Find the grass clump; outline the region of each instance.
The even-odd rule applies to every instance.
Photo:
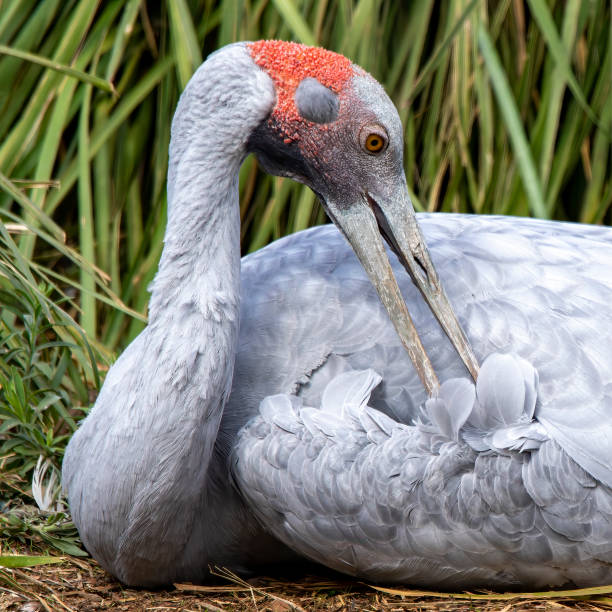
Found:
[[[98,368],[94,352],[80,329],[60,306],[67,303],[67,298],[55,294],[52,288],[36,283],[36,271],[26,266],[21,274],[5,251],[0,250],[0,390],[0,538],[18,540],[39,546],[49,546],[71,554],[83,554],[79,547],[76,531],[68,515],[61,495],[60,470],[64,449],[78,422],[84,415],[99,384]],[[10,235],[6,233],[7,247],[15,247]]]

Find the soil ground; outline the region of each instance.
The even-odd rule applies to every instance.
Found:
[[[494,599],[500,594],[477,595],[473,598],[461,599],[441,593],[426,596],[422,592],[405,590],[404,594],[392,594],[379,591],[368,585],[332,574],[307,575],[282,579],[261,577],[245,581],[220,569],[215,584],[200,586],[177,583],[172,589],[154,591],[124,587],[90,559],[62,557],[62,563],[19,569],[0,569],[0,611],[25,612],[121,610],[119,611],[228,611],[283,612],[292,610],[305,611],[389,611],[420,610],[503,612],[535,610],[547,612],[612,610],[612,586],[607,595],[581,598],[553,595],[539,597],[526,594],[506,594],[504,599]]]

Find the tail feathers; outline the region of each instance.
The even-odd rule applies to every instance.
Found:
[[[476,384],[476,392],[477,400],[469,420],[471,425],[486,430],[501,426],[514,424],[520,421],[530,421],[534,414],[536,402],[538,385],[538,375],[532,365],[522,358],[512,354],[492,354],[484,362]]]
[[[379,374],[370,368],[365,370],[351,370],[335,376],[327,385],[322,395],[320,408],[303,406],[301,397],[284,394],[265,397],[260,406],[260,413],[265,420],[290,433],[296,433],[302,424],[313,435],[322,434],[331,438],[340,430],[352,429],[373,438],[391,435],[391,430],[399,424],[384,414],[367,405],[373,390],[382,380]]]
[[[444,382],[437,397],[428,399],[423,407],[419,426],[430,431],[434,428],[447,439],[458,441],[463,440],[477,451],[497,450],[518,451],[531,451],[537,449],[549,437],[544,427],[533,419],[537,402],[538,382],[538,372],[525,360],[513,354],[492,354],[483,363],[476,385],[464,378],[451,379]]]
[[[489,450],[526,452],[538,449],[549,436],[543,425],[532,419],[537,402],[538,378],[536,370],[526,360],[511,354],[492,354],[484,361],[476,385],[466,378],[454,378],[443,382],[438,395],[427,400],[421,409],[421,415],[416,424],[422,431],[454,441],[467,443],[473,449],[480,452]],[[395,427],[406,427],[367,405],[371,394],[381,380],[381,376],[371,369],[345,372],[334,377],[327,385],[322,395],[321,408],[303,407],[301,398],[287,395],[268,396],[261,404],[260,411],[264,419],[292,434],[302,425],[313,435],[323,434],[329,438],[336,436],[340,431],[353,430],[375,442],[390,436]]]
[[[352,408],[363,408],[367,403],[373,390],[382,380],[380,375],[371,369],[360,371],[350,371],[342,373],[331,380],[326,387],[322,395],[321,402],[321,407],[324,412],[343,416]]]
[[[424,409],[432,424],[434,424],[445,437],[458,442],[460,435],[460,431],[473,411],[476,398],[475,386],[467,379],[455,378],[442,383],[438,396],[427,400]]]

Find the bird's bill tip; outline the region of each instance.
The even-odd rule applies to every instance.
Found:
[[[384,197],[374,194],[365,194],[360,201],[340,206],[326,201],[325,206],[329,215],[350,243],[378,294],[429,395],[435,396],[440,386],[435,371],[421,341],[400,291],[385,250],[382,238],[386,240],[410,275],[473,378],[477,378],[479,366],[472,348],[443,289],[417,221],[406,187],[404,183],[396,196]]]

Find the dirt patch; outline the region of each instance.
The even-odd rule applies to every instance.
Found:
[[[261,577],[246,582],[229,574],[224,574],[213,584],[204,586],[179,584],[172,589],[155,591],[127,588],[115,580],[92,560],[65,557],[61,564],[0,571],[0,610],[20,612],[121,610],[126,611],[234,611],[283,612],[292,610],[313,611],[389,611],[418,610],[503,612],[537,610],[549,612],[565,610],[587,611],[612,610],[612,598],[599,596],[577,600],[569,597],[554,597],[543,599],[506,599],[500,601],[489,599],[459,600],[441,596],[397,595],[378,592],[368,585],[323,574],[283,580]]]

